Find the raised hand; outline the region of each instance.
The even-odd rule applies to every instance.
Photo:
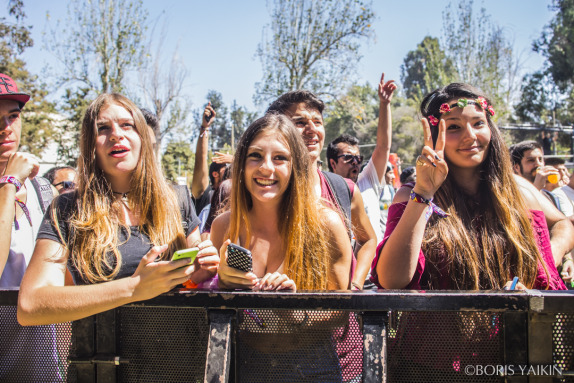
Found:
[[[202,135],[210,126],[214,120],[216,115],[216,113],[212,106],[211,107],[211,102],[208,102],[208,103],[204,110],[202,117],[201,127]]]
[[[435,146],[433,143],[430,126],[426,118],[421,119],[424,131],[424,146],[421,153],[417,158],[416,163],[416,167],[417,179],[414,188],[414,192],[428,199],[433,197],[435,193],[442,184],[446,178],[448,173],[448,167],[444,158],[445,137],[446,131],[446,124],[444,120],[440,120],[438,138]]]
[[[382,73],[381,79],[379,84],[378,87],[378,95],[381,103],[388,104],[392,99],[394,91],[397,89],[397,85],[395,84],[394,80],[390,80],[385,83],[384,80],[384,73]]]

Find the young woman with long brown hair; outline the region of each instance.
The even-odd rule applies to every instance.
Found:
[[[152,298],[188,280],[198,285],[215,274],[219,260],[216,250],[209,241],[200,243],[198,220],[193,211],[192,204],[178,199],[174,190],[165,180],[154,156],[150,132],[138,107],[125,97],[117,94],[102,94],[90,104],[83,120],[81,132],[77,190],[59,197],[48,212],[40,229],[34,253],[20,290],[18,312],[18,320],[25,325],[52,323],[74,320],[98,313],[131,302]],[[201,250],[195,263],[187,268],[185,260],[171,262],[170,257],[176,249],[198,246]],[[71,271],[75,286],[65,286],[66,267]]]
[[[423,99],[421,109],[425,145],[416,162],[417,182],[403,185],[397,193],[389,210],[389,217],[384,240],[379,245],[372,269],[372,280],[380,287],[390,289],[435,290],[490,290],[508,288],[515,276],[520,279],[516,289],[565,289],[554,264],[549,233],[545,218],[537,199],[525,194],[524,198],[512,172],[509,153],[493,120],[494,108],[486,96],[467,84],[454,83],[433,92]],[[469,365],[485,365],[497,360],[501,336],[499,315],[477,310],[476,312],[420,313],[403,312],[398,321],[397,334],[393,341],[393,361],[409,360],[409,369],[390,368],[391,380],[438,382],[464,380],[464,368]],[[437,348],[441,343],[449,346]]]
[[[404,186],[397,192],[389,216],[390,224],[385,235],[385,239],[379,246],[373,269],[375,283],[384,288],[460,289],[466,290],[503,289],[516,275],[520,281],[518,288],[565,289],[556,269],[550,248],[550,239],[544,215],[535,199],[525,200],[514,178],[508,150],[493,119],[494,108],[483,93],[466,84],[453,83],[426,96],[422,102],[421,111],[425,137],[425,145],[416,163],[417,183]]]
[[[213,222],[211,236],[214,245],[219,248],[222,259],[218,273],[220,287],[269,291],[302,289],[307,290],[344,290],[350,287],[352,251],[343,218],[318,198],[313,189],[311,160],[302,137],[288,117],[278,114],[268,114],[250,125],[240,139],[232,167],[232,186],[230,200],[230,211],[218,216]],[[340,362],[333,339],[335,328],[343,327],[350,317],[341,312],[294,311],[274,310],[245,310],[239,321],[239,373],[244,381],[342,381],[345,366]],[[253,272],[244,272],[228,266],[227,246],[231,241],[249,249],[252,254]]]
[[[294,289],[348,289],[351,263],[351,250],[346,229],[340,216],[321,202],[315,195],[311,183],[311,168],[304,142],[288,118],[278,114],[268,114],[252,124],[241,137],[232,168],[232,188],[230,200],[230,211],[218,216],[213,223],[211,237],[216,248],[221,248],[220,255],[225,256],[227,243],[232,242],[248,248],[253,254],[253,273],[247,273],[228,267],[226,262],[222,262],[218,271],[220,287],[231,288]]]

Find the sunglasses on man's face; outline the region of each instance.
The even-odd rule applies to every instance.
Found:
[[[59,186],[61,185],[63,189],[71,189],[75,188],[76,185],[75,182],[71,181],[63,181],[53,185],[55,187]]]
[[[343,154],[338,156],[337,155],[337,159],[342,158],[344,163],[351,163],[352,161],[356,161],[356,162],[359,166],[363,161],[363,156],[361,155]]]

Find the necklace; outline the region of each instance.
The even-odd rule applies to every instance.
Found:
[[[120,195],[121,195],[122,201],[126,203],[127,203],[127,199],[129,192],[129,191],[124,193],[118,192],[113,191],[113,194]]]

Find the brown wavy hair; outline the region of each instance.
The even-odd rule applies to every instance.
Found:
[[[255,138],[261,133],[271,131],[288,146],[291,155],[292,170],[288,186],[284,193],[279,209],[283,218],[280,223],[279,231],[281,235],[285,251],[284,265],[286,274],[293,279],[299,289],[327,289],[329,266],[329,249],[325,233],[327,229],[321,214],[323,207],[314,193],[311,163],[308,152],[300,134],[289,119],[282,114],[270,113],[252,123],[242,135],[235,154],[232,169],[232,187],[230,201],[231,212],[228,236],[233,243],[237,241],[241,228],[245,228],[248,247],[251,239],[251,227],[247,214],[253,205],[252,198],[245,185],[244,169],[249,147]]]
[[[122,263],[122,256],[118,249],[118,231],[121,225],[130,233],[129,227],[121,222],[119,215],[122,211],[122,201],[115,198],[110,184],[97,164],[96,157],[97,120],[100,112],[108,106],[114,104],[124,108],[133,116],[135,129],[141,139],[140,159],[132,174],[130,191],[128,195],[128,205],[139,217],[139,229],[148,235],[153,245],[169,244],[168,250],[162,254],[162,259],[170,259],[174,251],[185,247],[185,236],[183,232],[181,216],[175,193],[165,180],[154,155],[150,133],[140,109],[129,99],[119,94],[101,94],[89,105],[82,122],[78,165],[76,209],[72,216],[70,224],[70,235],[68,244],[71,260],[81,276],[87,282],[93,283],[112,280],[118,273]],[[52,216],[58,228],[56,208]]]
[[[528,288],[533,288],[536,279],[538,263],[542,264],[548,274],[546,266],[539,251],[529,217],[529,211],[514,178],[509,153],[498,128],[489,114],[485,113],[491,133],[491,139],[485,159],[478,169],[480,179],[477,196],[469,196],[458,185],[453,173],[449,172],[445,181],[434,195],[434,202],[451,215],[444,220],[433,214],[425,232],[422,248],[430,264],[426,266],[430,275],[428,283],[430,288],[439,288],[439,281],[445,275],[449,276],[452,288],[468,290],[489,289],[499,289],[514,276],[518,276],[523,284]],[[467,84],[454,83],[442,88],[438,89],[427,95],[421,103],[420,112],[426,118],[432,115],[440,119],[440,105],[460,98],[475,99],[482,96],[491,104],[487,97],[477,89]],[[438,126],[430,126],[434,144],[438,136]]]

